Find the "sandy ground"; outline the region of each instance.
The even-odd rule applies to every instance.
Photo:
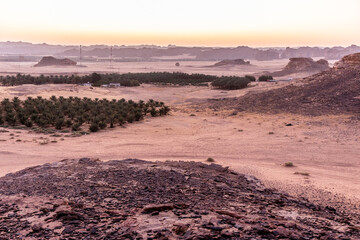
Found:
[[[160,72],[164,71],[171,72],[200,73],[220,76],[223,75],[228,75],[243,76],[247,74],[253,74],[258,75],[265,71],[270,72],[280,71],[286,66],[289,61],[288,59],[279,59],[281,60],[261,61],[252,60],[250,66],[246,65],[242,66],[230,66],[212,67],[217,61],[174,61],[152,62],[87,62],[83,63],[86,67],[71,66],[67,67],[33,67],[38,62],[0,62],[0,75],[17,74],[17,73],[37,75],[43,74],[48,75],[73,74],[77,74],[81,75],[88,74],[95,72],[104,73],[114,73],[143,72]],[[305,73],[303,74],[294,74],[290,76],[278,77],[277,79],[299,78],[307,76],[310,74]],[[179,67],[174,66],[177,62],[181,63]],[[331,67],[335,61],[329,61]],[[318,60],[316,57],[314,60]]]
[[[0,127],[0,175],[35,165],[61,160],[67,158],[94,157],[104,160],[135,158],[147,160],[185,160],[204,161],[211,156],[217,163],[228,166],[240,172],[252,174],[264,181],[269,186],[307,197],[314,195],[323,195],[327,192],[344,196],[355,202],[360,196],[360,129],[349,122],[349,116],[327,116],[315,118],[291,115],[268,115],[241,113],[234,115],[230,112],[213,112],[208,109],[195,110],[198,105],[210,98],[240,96],[250,91],[263,91],[289,83],[253,83],[252,87],[243,90],[229,91],[213,90],[206,87],[162,87],[149,85],[133,88],[106,89],[82,87],[73,85],[56,85],[0,87],[0,98],[18,96],[22,98],[29,96],[74,96],[96,98],[123,98],[137,100],[141,99],[146,100],[151,98],[165,102],[173,108],[170,116],[146,119],[142,122],[129,125],[124,128],[111,129],[79,137],[72,137],[67,133],[56,136],[32,133],[27,130],[4,129]],[[283,167],[284,162],[293,162],[295,167]],[[295,172],[308,173],[308,176],[294,174]],[[291,122],[294,126],[284,126]]]
[[[115,72],[119,73],[138,72],[163,72],[161,71],[175,72],[198,73],[214,75],[230,75],[243,76],[246,74],[252,74],[265,71],[273,72],[281,70],[288,63],[288,59],[280,59],[282,60],[262,61],[251,61],[251,65],[237,66],[209,67],[216,63],[216,61],[187,61],[181,62],[179,67],[174,66],[177,61],[151,62],[88,62],[84,63],[85,67],[70,66],[68,67],[33,67],[37,62],[0,62],[0,75],[23,73],[21,74],[33,74],[37,75],[42,74],[88,74],[93,72],[106,73],[110,73]]]

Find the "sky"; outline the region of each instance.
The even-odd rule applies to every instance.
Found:
[[[347,46],[353,44],[360,45],[360,0],[207,0],[104,0],[100,1],[66,0],[0,0],[0,41],[23,41],[36,43],[63,44],[78,44],[89,45],[93,44],[126,45],[152,44],[165,46],[171,44],[186,46],[239,46],[244,45],[256,47],[293,46]]]

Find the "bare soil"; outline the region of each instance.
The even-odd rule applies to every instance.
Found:
[[[46,135],[19,129],[1,129],[6,131],[0,133],[0,171],[1,175],[27,167],[68,158],[95,157],[105,161],[116,159],[135,158],[149,160],[185,160],[204,161],[210,156],[218,163],[238,171],[254,175],[270,186],[276,186],[287,191],[322,201],[327,194],[319,193],[319,189],[354,200],[359,198],[360,186],[360,166],[358,161],[360,132],[359,128],[355,127],[350,115],[319,116],[315,117],[292,114],[239,113],[234,110],[215,110],[204,107],[208,100],[242,96],[249,92],[260,92],[288,84],[262,83],[255,83],[253,87],[241,90],[229,91],[213,90],[206,87],[170,87],[147,85],[141,87],[131,88],[106,89],[83,87],[72,85],[53,85],[4,87],[0,88],[3,97],[19,96],[23,98],[30,96],[39,96],[48,97],[55,95],[118,99],[123,98],[136,100],[153,98],[169,104],[173,110],[170,116],[162,118],[149,118],[142,122],[130,125],[123,128],[109,129],[101,132],[80,137],[73,137],[70,132],[57,135]],[[294,162],[295,168],[287,168],[282,165],[286,162]],[[294,172],[307,172],[309,176],[298,175]],[[290,123],[294,126],[285,126]]]
[[[111,129],[79,137],[74,136],[70,133],[42,134],[23,129],[0,128],[0,176],[36,165],[56,162],[66,158],[70,159],[88,157],[107,161],[117,159],[137,158],[152,161],[186,161],[205,162],[208,157],[214,158],[216,164],[229,167],[230,171],[256,176],[269,188],[276,187],[277,191],[286,192],[295,198],[298,203],[302,201],[300,197],[307,198],[322,211],[328,212],[326,206],[335,207],[337,211],[358,211],[360,200],[360,159],[360,130],[358,121],[350,111],[335,111],[332,105],[327,108],[326,114],[309,114],[295,103],[286,105],[291,110],[277,111],[261,111],[261,103],[274,106],[282,101],[270,101],[260,97],[258,103],[255,96],[271,94],[277,91],[289,94],[289,98],[296,98],[294,88],[307,89],[307,84],[321,84],[309,78],[307,83],[302,81],[253,83],[246,89],[230,91],[215,90],[208,87],[180,87],[145,85],[139,87],[110,89],[94,88],[72,85],[55,85],[0,87],[1,98],[18,96],[23,99],[29,96],[73,96],[95,98],[146,100],[153,99],[164,102],[172,108],[171,115],[166,117],[148,118],[144,121],[121,128]],[[39,205],[33,208],[29,217],[38,214],[38,207],[50,200],[55,201],[56,196],[46,195],[42,197],[29,194],[24,199],[25,206],[39,200]],[[22,196],[15,191],[2,201],[5,214],[11,214],[11,201],[18,201]],[[334,233],[335,239],[341,235],[348,234],[349,229],[358,229],[355,223],[349,228],[340,225],[327,233]],[[236,72],[240,75],[248,74],[237,69],[227,69],[215,70],[198,66],[192,70],[214,71],[221,76],[223,70],[227,73]],[[71,233],[60,217],[48,228]],[[239,101],[244,98],[254,100],[254,111],[239,108]],[[28,225],[26,234],[35,234],[44,228],[29,224],[31,230]],[[159,216],[168,218],[174,214],[172,210],[165,213],[159,211]],[[298,216],[286,211],[283,215],[292,218],[294,222]],[[220,221],[219,214],[211,210],[211,216]],[[145,221],[149,220],[148,215],[134,215]],[[318,105],[308,107],[310,112],[320,109]],[[276,229],[260,225],[271,233]],[[322,227],[317,219],[313,228]],[[347,104],[346,92],[342,92],[343,100]],[[285,167],[286,162],[292,162],[294,167]],[[151,65],[146,71],[151,71],[158,66]],[[314,237],[322,233],[311,230]],[[232,208],[224,202],[226,211]],[[78,208],[72,209],[72,202],[69,210],[77,212]],[[341,106],[342,102],[336,102],[334,106]],[[231,224],[220,230],[230,229]],[[327,99],[324,91],[321,99]],[[231,229],[234,234],[240,229]],[[301,207],[304,211],[308,211],[307,207]],[[336,216],[329,214],[327,219]],[[84,227],[85,232],[92,228]],[[217,230],[209,229],[211,234]],[[55,211],[57,207],[49,207]],[[163,68],[168,70],[170,65]],[[352,85],[356,90],[357,84]]]

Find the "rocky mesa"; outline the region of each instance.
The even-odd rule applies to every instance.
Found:
[[[51,56],[48,56],[44,57],[33,67],[55,66],[73,66],[77,65],[77,62],[74,61],[66,58],[64,59],[58,59]]]
[[[270,74],[275,77],[279,76],[283,76],[295,73],[306,72],[311,72],[315,73],[323,71],[329,69],[329,63],[325,59],[321,59],[317,61],[315,61],[311,58],[290,58],[288,63],[283,70],[276,72]]]

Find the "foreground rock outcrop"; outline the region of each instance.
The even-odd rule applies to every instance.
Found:
[[[248,94],[242,97],[209,102],[209,107],[216,109],[235,109],[239,111],[278,113],[290,113],[310,115],[314,116],[318,115],[337,114],[347,114],[360,117],[360,53],[346,56],[341,60],[335,64],[333,68],[300,80],[294,84],[281,88],[260,93]]]
[[[43,57],[34,67],[54,66],[74,66],[78,63],[74,61],[66,58],[64,59],[57,59],[51,56],[46,56],[48,57]]]
[[[149,162],[132,159],[121,161],[102,162],[92,159],[85,158],[58,162],[30,168],[0,178],[0,239],[360,239],[360,220],[357,215],[331,207],[316,205],[304,199],[297,199],[271,189],[266,189],[255,177],[239,174],[215,164],[208,165],[194,162]]]
[[[329,69],[329,64],[327,60],[321,59],[317,61],[315,61],[311,58],[290,58],[288,63],[283,70],[269,74],[276,77],[279,76],[283,76],[295,73],[309,72],[316,73]]]

